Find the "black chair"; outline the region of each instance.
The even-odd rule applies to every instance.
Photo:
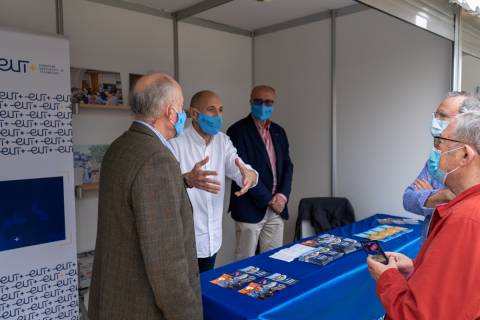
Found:
[[[319,234],[338,227],[355,222],[355,217],[354,210],[348,199],[339,197],[316,197],[314,198],[303,198],[299,203],[298,216],[296,222],[294,241],[296,241],[310,235],[302,232],[303,226],[307,225],[312,229],[313,227],[314,234]]]

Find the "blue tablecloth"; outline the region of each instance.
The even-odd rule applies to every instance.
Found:
[[[201,279],[204,314],[205,320],[212,319],[232,320],[243,319],[286,319],[290,320],[311,319],[337,319],[376,320],[385,313],[375,292],[375,283],[368,272],[366,262],[366,254],[361,250],[345,256],[334,262],[323,267],[295,260],[289,263],[270,258],[269,256],[280,249],[271,251],[224,266],[201,274]],[[283,273],[300,281],[296,284],[277,293],[265,300],[260,300],[239,293],[235,290],[224,289],[209,282],[224,273],[230,273],[248,266],[255,266],[267,271]],[[381,244],[386,251],[392,251],[401,252],[414,259],[420,248],[421,224],[416,225],[403,225],[415,231]],[[378,225],[377,218],[393,217],[388,215],[378,214],[358,222],[327,232],[336,235],[354,238],[353,234],[360,233]]]

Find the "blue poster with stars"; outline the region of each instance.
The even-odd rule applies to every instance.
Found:
[[[63,177],[17,180],[0,182],[0,251],[15,249],[28,246],[43,244],[56,241],[65,240],[65,223],[64,208]]]

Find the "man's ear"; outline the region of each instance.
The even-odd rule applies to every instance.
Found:
[[[198,121],[198,112],[195,108],[194,109],[191,105],[188,110],[188,114],[191,119],[194,120]]]
[[[467,165],[471,163],[478,154],[476,150],[472,147],[468,145],[465,145],[465,150],[460,164],[463,165]]]

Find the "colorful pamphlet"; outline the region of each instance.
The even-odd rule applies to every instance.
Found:
[[[401,225],[408,224],[420,224],[420,221],[416,219],[408,218],[380,218],[376,220],[378,221],[377,222],[381,224],[397,224]]]
[[[361,233],[355,234],[356,237],[367,238],[365,239],[382,241],[383,242],[391,240],[405,234],[413,231],[413,229],[398,226],[386,225],[381,225]]]
[[[320,246],[322,247],[318,247],[311,251],[299,257],[299,261],[301,261],[319,265],[324,266],[333,261],[333,259],[329,254],[325,254],[331,252],[331,248]]]
[[[266,277],[266,279],[279,282],[289,286],[296,284],[298,281],[298,280],[293,278],[289,278],[287,275],[278,273],[274,273]]]
[[[211,281],[210,282],[224,288],[232,289],[236,289],[240,288],[243,284],[256,280],[258,278],[253,275],[239,271],[237,271],[231,274],[223,274],[219,277]]]
[[[343,253],[347,254],[358,250],[361,246],[359,242],[355,240],[334,235],[330,234],[322,234],[315,238],[305,241],[300,244],[308,246],[315,248],[320,247],[328,247]]]
[[[265,277],[271,274],[270,272],[266,271],[254,266],[248,266],[248,267],[238,270],[240,271],[249,274],[253,275],[260,278],[263,277]]]
[[[255,298],[262,299],[262,300],[272,296],[275,292],[280,291],[289,286],[296,284],[299,280],[286,276],[288,275],[277,273],[273,273],[266,271],[254,266],[249,266],[228,274],[223,274],[219,277],[210,281],[210,282],[223,288],[233,289],[238,290],[238,292]],[[246,285],[243,289],[240,288]]]
[[[287,287],[285,284],[278,282],[264,279],[257,283],[252,282],[248,284],[245,288],[238,291],[239,293],[247,295],[251,297],[263,300],[268,298],[274,295],[275,293],[284,289]]]

